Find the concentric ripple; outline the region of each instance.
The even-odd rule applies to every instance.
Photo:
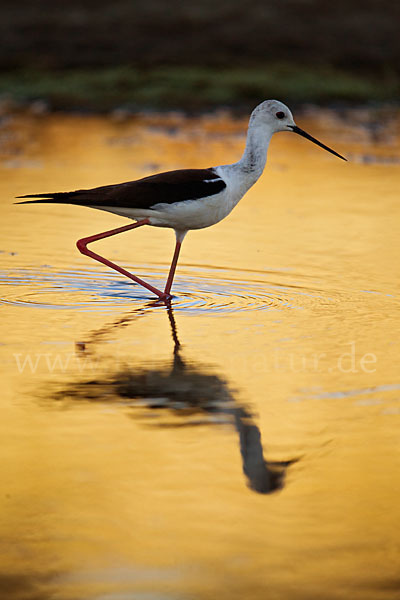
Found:
[[[62,271],[46,266],[39,270],[26,268],[0,272],[0,283],[3,289],[1,303],[49,309],[71,309],[85,311],[101,310],[109,311],[121,306],[131,305],[135,301],[145,302],[154,300],[154,297],[141,287],[113,273],[84,270],[74,270]],[[248,310],[263,310],[302,309],[306,303],[303,298],[314,299],[319,297],[310,290],[293,285],[273,284],[266,273],[250,273],[240,271],[215,269],[208,267],[203,269],[188,269],[189,275],[182,274],[176,278],[175,284],[176,296],[173,302],[175,309],[190,312],[224,313]],[[144,278],[157,287],[162,288],[167,275],[163,268],[142,267],[136,270]]]

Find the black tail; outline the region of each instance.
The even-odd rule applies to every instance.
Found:
[[[76,191],[74,192],[57,192],[53,193],[31,194],[15,197],[19,199],[22,198],[38,198],[35,200],[31,200],[20,202],[16,202],[15,204],[43,203],[58,203],[73,204],[77,203],[76,195],[80,192]]]

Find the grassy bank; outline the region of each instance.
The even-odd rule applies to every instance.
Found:
[[[348,103],[364,103],[392,101],[400,96],[400,76],[392,75],[377,79],[367,75],[362,76],[330,68],[308,68],[276,64],[261,67],[224,69],[191,67],[170,67],[142,70],[125,67],[47,71],[39,70],[0,72],[0,96],[22,105],[38,100],[44,100],[51,110],[75,110],[108,111],[120,107],[134,110],[145,109],[168,110],[172,109],[201,110],[225,105],[239,108],[254,104],[265,98],[275,97],[293,104],[308,102],[322,104],[343,102]]]

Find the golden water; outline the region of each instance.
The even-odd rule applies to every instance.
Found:
[[[342,115],[324,111],[298,119],[300,125],[351,159],[347,164],[289,133],[273,137],[266,172],[228,219],[211,229],[190,233],[184,243],[175,283],[172,311],[153,303],[147,292],[77,252],[75,239],[127,223],[123,218],[88,209],[55,205],[15,206],[12,199],[19,194],[82,188],[134,179],[159,170],[220,164],[238,159],[243,149],[246,121],[234,121],[224,114],[191,120],[175,115],[116,122],[106,118],[73,116],[23,117],[2,120],[0,137],[2,331],[0,349],[2,365],[0,504],[0,597],[8,600],[243,599],[399,599],[400,448],[399,291],[400,218],[399,175],[400,138],[396,116],[353,112]],[[165,279],[175,239],[170,231],[145,228],[97,243],[96,250],[160,287]]]

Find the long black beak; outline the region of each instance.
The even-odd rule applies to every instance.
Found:
[[[289,126],[293,132],[294,132],[309,140],[324,149],[343,160],[347,161],[348,160],[327,146],[320,142],[316,139],[300,128],[296,126]]]

